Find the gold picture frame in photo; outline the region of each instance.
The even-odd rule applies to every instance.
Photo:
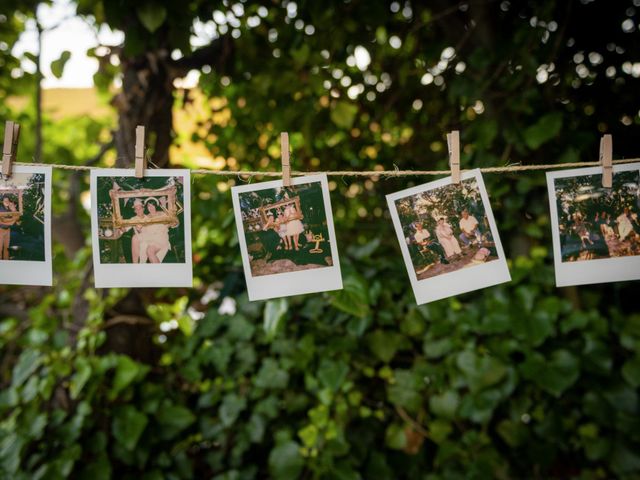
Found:
[[[272,210],[276,210],[282,208],[283,210],[288,206],[294,204],[297,212],[298,212],[297,219],[303,219],[300,207],[300,198],[296,196],[295,198],[283,200],[273,204],[263,205],[265,206],[260,207],[260,213],[263,223],[266,224],[267,220],[267,212]],[[294,220],[292,218],[288,220]]]
[[[123,190],[113,189],[109,191],[112,202],[113,210],[113,226],[118,229],[136,226],[154,224],[168,224],[176,227],[179,223],[178,215],[183,211],[182,206],[176,201],[176,186],[171,186],[157,190],[151,189]],[[142,199],[154,198],[159,199],[166,196],[166,205],[158,201],[159,210],[164,214],[155,216],[151,218],[123,218],[120,207],[120,200],[125,199],[137,198]]]

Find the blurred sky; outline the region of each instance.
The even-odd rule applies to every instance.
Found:
[[[44,30],[42,42],[42,53],[43,87],[48,88],[60,87],[73,88],[85,88],[93,86],[93,74],[97,71],[98,65],[97,60],[87,57],[86,53],[87,49],[94,47],[101,43],[107,45],[115,45],[121,43],[123,39],[123,32],[114,32],[103,26],[98,30],[86,21],[76,16],[76,6],[69,0],[54,0],[52,5],[40,4],[37,11],[38,18]],[[25,52],[37,53],[37,31],[35,21],[29,20],[26,25],[26,30],[14,46],[12,53],[19,57]],[[59,80],[53,75],[49,67],[50,63],[59,58],[64,49],[70,51],[72,55],[65,67],[63,75]],[[23,69],[31,73],[35,72],[35,66],[30,60],[24,60],[22,64]]]
[[[93,24],[93,19],[84,19],[76,16],[76,5],[70,0],[54,0],[51,5],[39,4],[37,11],[37,17],[44,30],[42,41],[42,52],[41,59],[44,88],[93,88],[93,76],[98,68],[98,61],[85,55],[87,50],[99,45],[114,46],[122,43],[125,35],[120,31],[113,31],[104,25],[98,28]],[[12,49],[12,54],[19,58],[26,52],[36,54],[38,49],[36,22],[28,19],[25,31]],[[50,66],[51,62],[58,59],[65,49],[71,52],[71,59],[66,63],[62,77],[58,79],[51,72]],[[176,87],[192,88],[198,83],[199,72],[193,70],[183,79],[175,80]],[[194,46],[209,42],[211,38],[206,38],[205,31],[199,32],[197,28],[191,39]],[[35,73],[36,65],[29,59],[22,59],[22,69],[30,73]],[[112,63],[117,64],[118,59],[113,56]],[[22,72],[11,72],[15,76],[19,76]],[[120,86],[116,79],[116,87]]]

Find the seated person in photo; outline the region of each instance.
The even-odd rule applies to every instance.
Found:
[[[422,250],[426,249],[431,251],[437,255],[441,263],[445,264],[449,263],[446,258],[443,249],[441,245],[435,241],[431,239],[430,233],[426,230],[421,222],[415,223],[415,232],[413,236],[415,242],[419,247]]]
[[[469,214],[468,209],[463,209],[461,215],[462,217],[459,222],[459,226],[462,233],[458,236],[463,243],[465,247],[470,246],[475,240],[479,245],[482,241],[481,234],[479,228],[479,223],[475,217]]]
[[[580,223],[576,224],[575,228],[577,234],[580,239],[583,249],[586,249],[588,243],[591,247],[594,244],[590,237],[590,233],[585,223],[581,221]]]
[[[439,217],[438,220],[436,230],[436,235],[440,244],[444,249],[447,259],[455,255],[461,254],[461,249],[452,229],[451,225],[446,222],[444,217]]]
[[[618,224],[618,232],[620,241],[624,241],[629,234],[633,232],[633,226],[630,219],[629,214],[629,208],[624,208],[623,213],[619,215],[616,219],[616,223]]]

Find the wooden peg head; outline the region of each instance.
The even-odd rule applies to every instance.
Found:
[[[291,186],[290,154],[289,149],[289,138],[287,132],[281,132],[281,156],[282,170],[283,186],[287,187]]]
[[[454,184],[460,184],[460,150],[459,131],[455,130],[448,134],[447,135],[447,139],[449,155],[449,160],[451,172],[452,182]]]
[[[145,154],[145,127],[138,125],[136,128],[135,158],[135,176],[138,178],[144,178],[144,171],[147,167],[147,164]]]
[[[17,147],[19,138],[20,128],[19,124],[8,120],[5,125],[5,130],[2,160],[2,168],[1,172],[4,177],[9,177],[12,173],[12,164],[15,162],[17,154]]]
[[[599,160],[603,168],[602,181],[602,186],[605,188],[611,188],[612,186],[613,173],[612,156],[612,138],[611,134],[606,134],[601,138],[600,145],[600,158]]]

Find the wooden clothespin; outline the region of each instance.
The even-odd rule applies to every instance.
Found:
[[[147,162],[145,154],[145,127],[140,125],[136,127],[135,160],[135,174],[136,178],[144,178],[144,171],[147,167]]]
[[[20,128],[19,124],[12,121],[7,121],[5,125],[5,131],[2,160],[2,168],[1,173],[5,178],[11,176],[12,172],[12,165],[16,159]]]
[[[605,188],[611,188],[612,186],[613,173],[612,154],[612,134],[607,134],[602,137],[600,143],[600,158],[599,160],[603,168],[602,185]]]
[[[291,186],[290,154],[289,149],[289,138],[287,132],[281,132],[281,156],[282,170],[283,186],[287,187]]]
[[[447,135],[447,140],[452,181],[452,184],[460,184],[460,148],[459,131],[455,130],[448,134]]]

